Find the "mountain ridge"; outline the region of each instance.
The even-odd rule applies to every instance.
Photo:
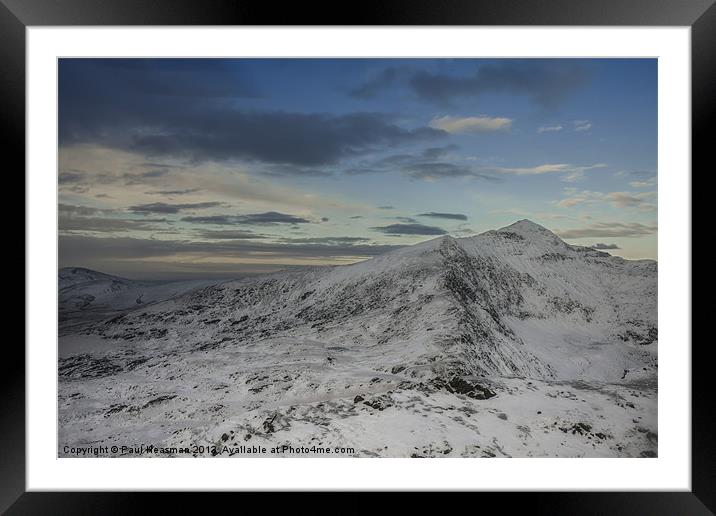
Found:
[[[427,404],[455,403],[443,395],[468,397],[472,403],[509,403],[518,392],[529,399],[530,384],[549,397],[553,385],[570,385],[593,391],[594,403],[601,406],[613,399],[601,389],[631,392],[635,389],[655,389],[657,362],[656,262],[626,260],[593,249],[569,245],[540,225],[525,220],[463,239],[447,235],[350,265],[318,267],[205,285],[83,325],[65,341],[101,344],[99,353],[66,353],[60,360],[60,375],[68,394],[78,380],[106,386],[117,375],[146,376],[146,397],[158,392],[198,400],[217,389],[223,417],[259,417],[276,406],[286,420],[286,430],[300,424],[280,408],[287,404],[325,419],[325,406],[332,406],[344,417],[352,417],[353,398],[365,398],[375,410],[405,410],[402,400],[417,396]],[[194,408],[211,421],[216,418],[202,402]],[[215,421],[204,430],[208,439],[215,437]],[[607,454],[620,454],[617,444],[609,443]],[[194,442],[193,432],[180,438]]]

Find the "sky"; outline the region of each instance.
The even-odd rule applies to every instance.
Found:
[[[306,266],[350,263],[446,234],[464,238],[527,218],[553,231],[568,243],[595,247],[628,259],[657,259],[657,61],[653,59],[59,59],[59,165],[58,176],[59,265],[85,267],[132,278],[228,277]]]

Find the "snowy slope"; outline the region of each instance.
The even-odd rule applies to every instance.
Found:
[[[60,323],[62,329],[79,321],[101,318],[112,312],[135,309],[154,302],[168,299],[216,282],[204,280],[178,281],[137,281],[110,275],[84,268],[73,267],[59,269],[58,278],[58,286],[59,290],[58,303]]]
[[[349,266],[316,268],[191,288],[183,294],[155,293],[151,303],[84,326],[75,334],[60,338],[60,444],[81,440],[93,441],[150,435],[173,445],[231,442],[239,432],[270,444],[282,439],[339,444],[362,443],[358,456],[458,455],[500,455],[615,456],[655,454],[657,338],[656,290],[657,270],[654,261],[629,261],[587,248],[568,245],[546,229],[526,220],[504,228],[461,240],[445,236]],[[100,277],[81,283],[69,283],[83,272],[65,276],[68,292],[83,285],[107,292],[117,279]],[[379,437],[392,443],[388,450],[374,450]],[[489,413],[491,423],[485,427],[484,415]]]

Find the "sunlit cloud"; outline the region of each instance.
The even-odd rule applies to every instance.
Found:
[[[480,133],[502,131],[510,129],[512,125],[512,120],[508,118],[483,116],[461,117],[444,116],[435,118],[430,121],[429,126],[452,134],[461,133]]]

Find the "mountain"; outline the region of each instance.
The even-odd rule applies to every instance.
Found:
[[[441,237],[352,265],[315,268],[202,286],[83,326],[76,334],[64,336],[60,343],[61,437],[113,435],[157,430],[155,421],[163,422],[167,443],[232,443],[239,434],[256,442],[276,443],[276,439],[337,444],[362,443],[355,455],[403,456],[468,455],[648,456],[655,453],[657,342],[657,263],[649,260],[630,261],[589,248],[569,245],[541,226],[523,219],[507,227],[467,238]],[[104,285],[117,280],[99,277],[88,282]],[[378,442],[390,442],[387,449],[374,449]],[[98,397],[111,405],[97,409]]]
[[[204,280],[184,281],[137,281],[119,277],[80,267],[65,267],[58,271],[58,307],[61,333],[79,323],[100,319],[115,312],[134,309],[158,301],[168,299],[214,282]]]

